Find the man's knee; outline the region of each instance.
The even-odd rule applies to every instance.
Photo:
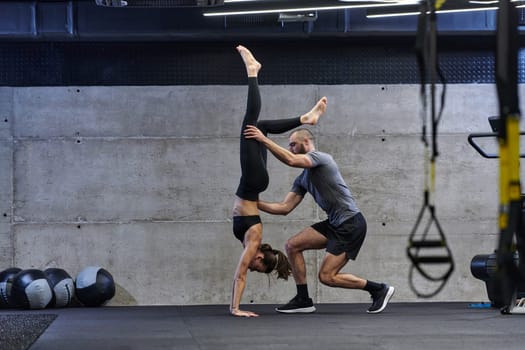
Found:
[[[319,281],[323,284],[327,286],[335,286],[335,276],[331,273],[324,271],[320,271],[318,275]]]
[[[288,239],[285,244],[285,249],[287,253],[288,254],[293,253],[298,251],[296,245],[295,246],[292,239]]]

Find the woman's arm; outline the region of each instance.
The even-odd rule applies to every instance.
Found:
[[[232,293],[232,297],[230,307],[230,313],[235,316],[253,317],[259,315],[250,311],[244,311],[239,309],[240,303],[246,283],[246,278],[249,266],[251,262],[255,257],[261,243],[262,237],[262,224],[258,224],[251,227],[246,234],[245,239],[245,246],[238,263],[233,280]]]

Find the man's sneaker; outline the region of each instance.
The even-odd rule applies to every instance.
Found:
[[[383,284],[383,288],[379,291],[373,294],[372,293],[373,302],[371,306],[367,311],[369,313],[379,313],[384,310],[395,291],[394,287]]]
[[[296,296],[285,305],[276,308],[276,311],[282,313],[312,313],[317,309],[313,305],[312,298],[303,298]]]

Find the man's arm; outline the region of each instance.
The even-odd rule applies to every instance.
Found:
[[[289,192],[286,196],[282,202],[268,202],[260,200],[258,202],[258,208],[263,211],[270,214],[279,215],[285,215],[289,214],[292,210],[296,208],[298,204],[302,201],[303,198],[304,197],[294,192]]]
[[[314,166],[311,160],[307,155],[301,154],[295,154],[280,146],[267,137],[256,127],[248,124],[244,132],[244,136],[249,139],[254,139],[266,146],[269,151],[278,159],[282,162],[292,167],[303,168],[310,168]]]

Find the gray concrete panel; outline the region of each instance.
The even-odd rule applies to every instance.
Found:
[[[436,162],[436,177],[435,200],[436,206],[439,206],[439,215],[450,218],[461,219],[469,222],[475,221],[479,218],[492,218],[496,220],[499,200],[499,161],[497,160],[483,158],[473,151],[472,147],[466,142],[466,135],[442,135],[440,139],[440,154]]]
[[[0,141],[0,222],[5,223],[9,223],[11,219],[12,191],[12,146],[12,142],[8,141]]]
[[[16,256],[15,263],[25,268],[61,267],[74,276],[87,266],[102,266],[112,274],[116,282],[129,297],[124,300],[114,299],[110,305],[121,305],[134,300],[140,305],[167,304],[196,304],[217,303],[226,304],[230,302],[233,273],[242,250],[240,242],[234,238],[230,222],[210,222],[206,223],[158,223],[59,225],[16,224],[14,228]],[[286,282],[255,272],[249,275],[242,303],[284,303],[295,295],[295,286],[291,280]],[[274,249],[283,250],[285,239],[302,229],[304,222],[284,224],[265,223],[263,241],[272,245]],[[315,282],[316,253],[307,257],[307,265],[313,274],[308,278]]]
[[[332,85],[328,86],[319,86],[319,95],[326,95],[328,99],[328,107],[327,112],[320,124],[321,131],[326,134],[343,134],[347,135],[364,134],[380,135],[421,133],[422,117],[420,111],[419,85]],[[440,133],[458,133],[487,132],[491,131],[487,118],[499,114],[499,104],[497,99],[496,88],[494,84],[447,84],[445,107],[439,129]],[[437,112],[440,106],[441,86],[437,85]],[[525,102],[525,92],[520,84],[520,100]]]
[[[13,112],[13,88],[7,87],[0,87],[0,140],[7,139],[11,139],[11,129],[13,122],[14,117]]]
[[[207,137],[215,136],[238,137],[246,105],[247,88],[243,86],[213,86],[127,87],[40,87],[20,88],[15,91],[14,102],[16,113],[15,136],[44,138],[69,136],[95,137],[118,136]],[[316,103],[316,87],[261,86],[262,109],[260,117],[270,119],[297,116],[307,111]]]
[[[11,129],[13,118],[12,110],[13,106],[12,101],[13,89],[8,87],[0,87],[0,270],[8,267],[12,267],[14,254],[11,236],[12,202],[12,164],[12,152]]]
[[[328,97],[328,105],[326,115],[322,117],[319,125],[322,134],[352,136],[358,134],[369,134],[373,135],[390,134],[408,134],[420,132],[421,128],[419,124],[420,118],[418,114],[418,87],[414,85],[339,85],[335,86],[319,86],[319,94]]]
[[[0,272],[9,267],[13,267],[14,250],[12,242],[11,227],[10,223],[0,222]]]
[[[12,204],[12,143],[9,141],[0,140],[0,270],[11,266],[13,262],[13,256],[14,254],[11,236]]]
[[[484,132],[492,132],[488,121],[488,117],[499,115],[499,103],[497,97],[497,93],[495,84],[479,84],[475,85],[465,84],[452,84],[447,86],[446,99],[445,106],[439,128],[440,132],[445,133],[461,133]],[[437,100],[437,106],[439,107],[441,101]],[[525,97],[522,93],[522,102]]]
[[[240,174],[237,139],[224,139],[220,142],[210,138],[196,139],[84,139],[26,140],[17,143],[15,154],[16,170],[15,197],[15,221],[69,222],[74,221],[112,221],[155,220],[160,221],[183,220],[222,220],[231,216],[231,209]],[[269,167],[272,179],[271,189],[282,193],[289,190],[293,177],[297,172],[273,161]],[[308,210],[308,218],[313,207],[303,206],[297,212]],[[275,180],[283,178],[288,181],[280,183]]]

